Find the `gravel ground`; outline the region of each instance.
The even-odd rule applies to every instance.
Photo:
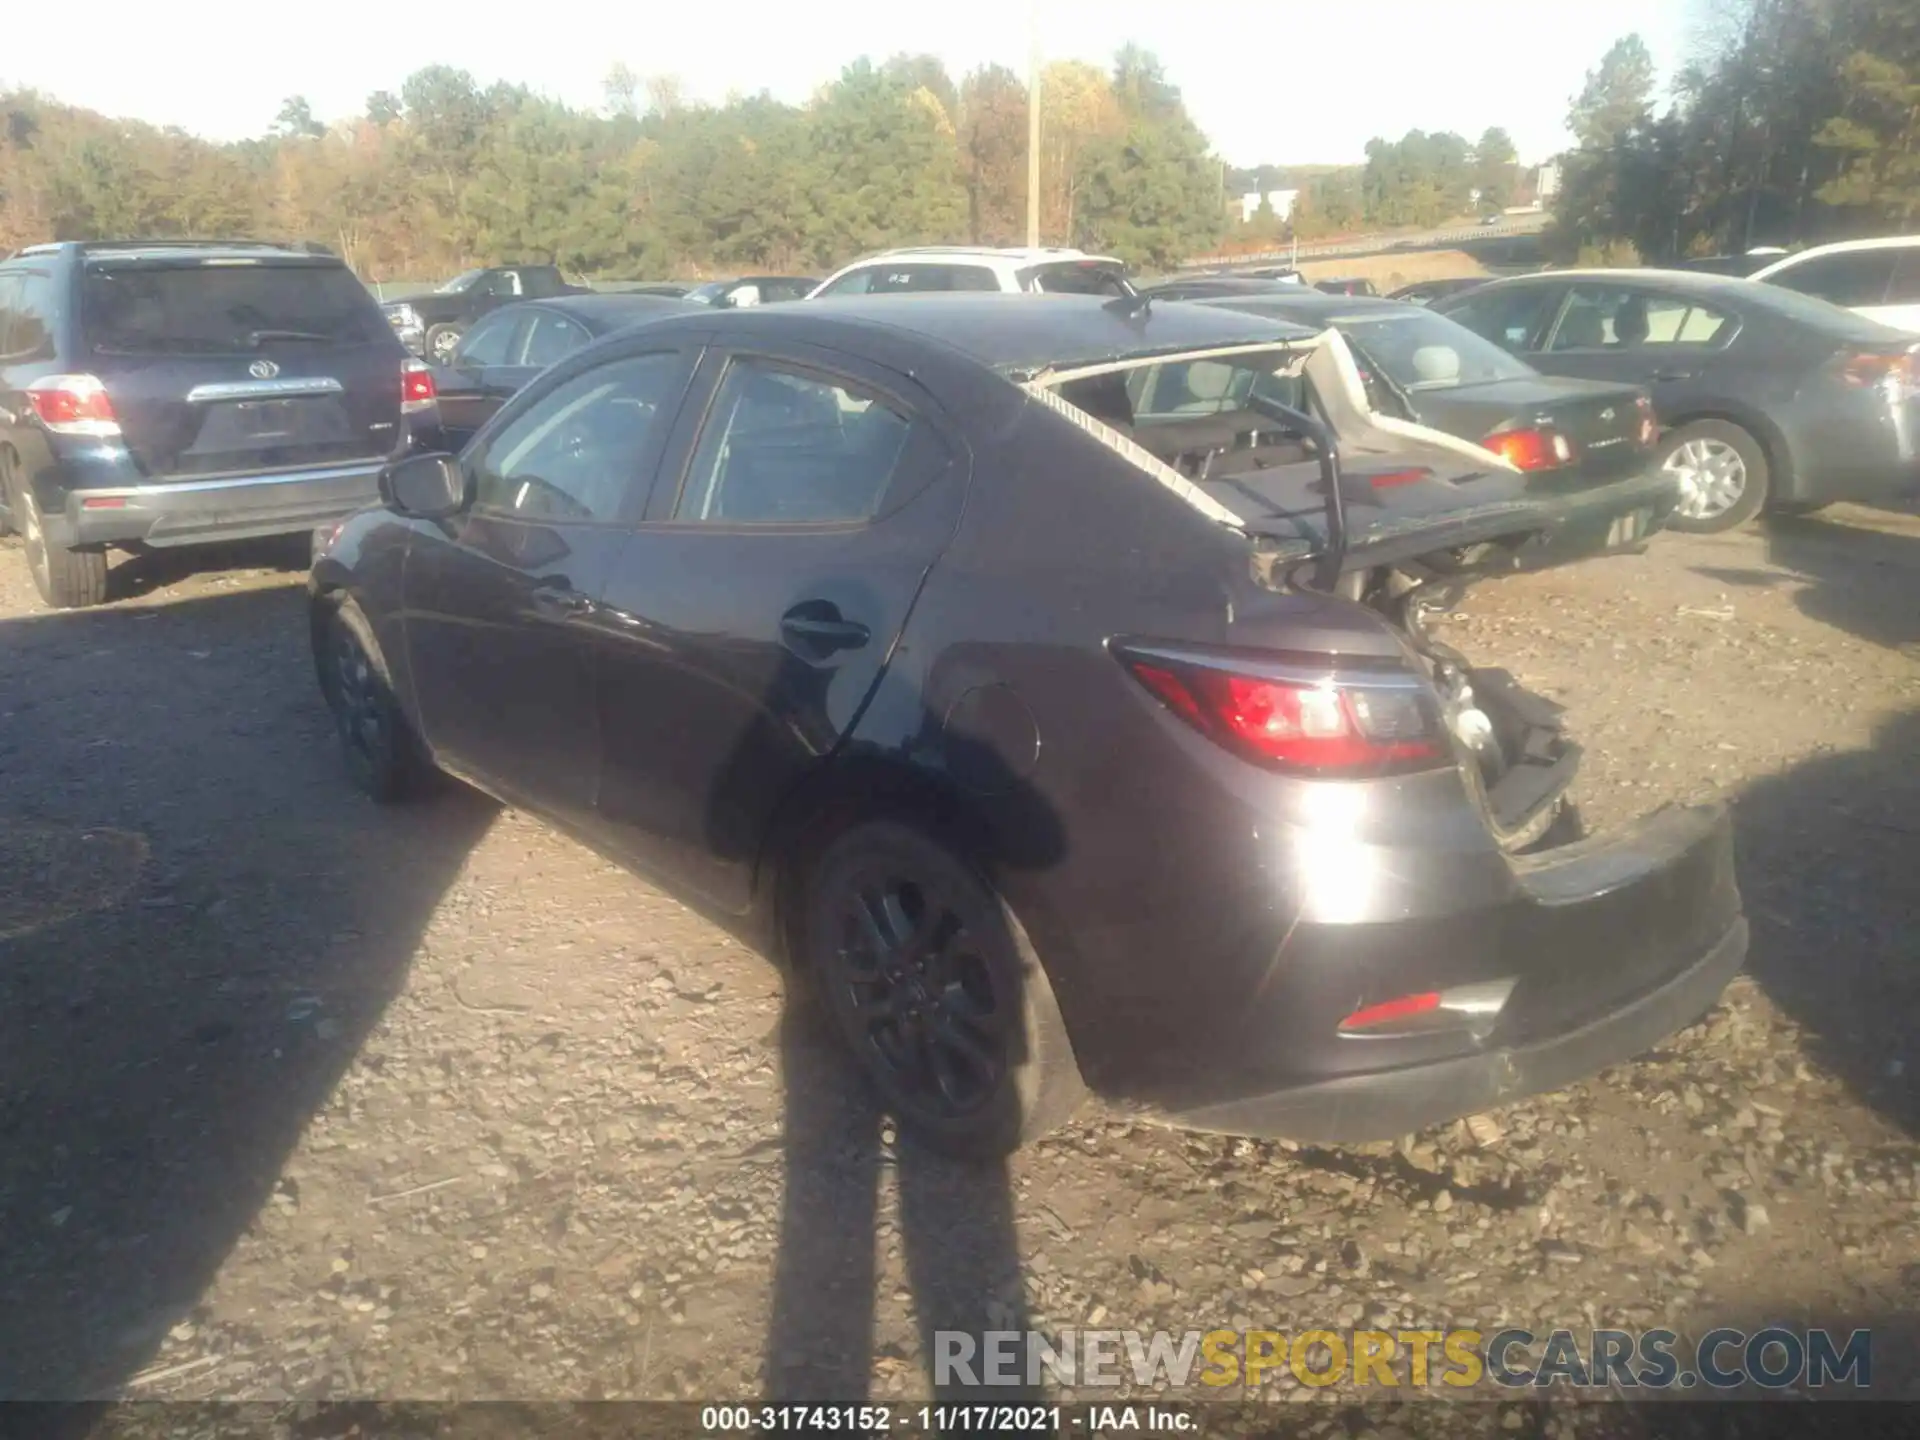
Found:
[[[919,1326],[1429,1326],[1874,1325],[1876,1393],[1920,1397],[1920,1109],[1914,1084],[1920,783],[1920,518],[1841,507],[1824,517],[1712,538],[1663,537],[1649,553],[1484,586],[1447,638],[1566,703],[1588,751],[1580,807],[1600,829],[1672,800],[1721,795],[1735,802],[1754,943],[1751,967],[1713,1014],[1648,1057],[1561,1092],[1387,1147],[1311,1149],[1125,1124],[1096,1111],[991,1173],[955,1166],[893,1141],[814,1025],[786,1020],[774,971],[723,930],[538,824],[463,794],[380,812],[347,789],[309,669],[297,557],[267,546],[206,558],[232,570],[130,562],[114,607],[72,616],[39,610],[14,541],[0,542],[0,1289],[0,1398],[742,1398],[768,1393],[926,1395]],[[1261,1399],[1311,1398],[1279,1375]]]

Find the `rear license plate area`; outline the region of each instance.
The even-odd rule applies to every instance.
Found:
[[[290,437],[295,433],[299,418],[295,402],[286,400],[238,401],[234,407],[240,432],[249,440],[259,442]]]

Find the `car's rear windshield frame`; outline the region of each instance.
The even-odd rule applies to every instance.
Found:
[[[391,327],[377,303],[348,268],[336,259],[301,256],[156,256],[91,257],[83,269],[79,288],[81,332],[88,349],[96,354],[167,354],[200,355],[253,353],[261,342],[247,343],[253,332],[288,331],[325,334],[330,345],[347,346],[391,341]],[[151,327],[144,336],[122,318],[119,330],[101,314],[103,281],[139,275],[260,275],[270,272],[302,272],[332,292],[321,306],[290,305],[276,313],[255,308],[255,321],[242,333],[243,320],[236,319],[228,332],[217,334],[211,329],[192,335],[157,333],[168,326]]]

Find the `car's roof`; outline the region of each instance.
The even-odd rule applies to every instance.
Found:
[[[1486,284],[1510,287],[1533,284],[1591,280],[1606,280],[1629,284],[1652,285],[1681,290],[1740,295],[1751,295],[1752,282],[1744,277],[1724,275],[1706,271],[1689,271],[1654,268],[1571,268],[1550,270],[1490,280]]]
[[[714,313],[711,323],[732,327],[764,326],[821,332],[870,330],[915,336],[953,349],[1001,373],[1016,374],[1173,352],[1296,341],[1319,332],[1281,320],[1190,304],[1163,302],[1134,310],[1102,297],[1073,295],[1040,296],[985,292],[936,292],[909,296],[849,297]]]
[[[956,246],[894,249],[863,257],[844,268],[893,261],[911,261],[917,263],[998,263],[1016,267],[1048,263],[1094,262],[1120,264],[1116,257],[1088,253],[1075,248]]]
[[[517,302],[513,309],[547,309],[562,312],[579,321],[595,334],[603,334],[641,320],[669,314],[700,313],[701,308],[676,297],[638,293],[595,293],[558,296]]]
[[[1826,243],[1789,254],[1783,251],[1772,253],[1772,263],[1782,263],[1788,260],[1800,260],[1810,256],[1853,251],[1863,251],[1887,248],[1901,248],[1920,247],[1920,234],[1889,236]]]
[[[1332,324],[1336,319],[1348,319],[1369,315],[1432,314],[1428,308],[1386,297],[1331,294],[1317,290],[1288,287],[1238,294],[1197,297],[1186,303],[1203,304],[1226,309],[1259,305],[1272,310],[1289,312],[1310,323]]]
[[[1224,275],[1196,275],[1183,278],[1176,277],[1157,280],[1138,287],[1143,293],[1156,294],[1166,289],[1203,286],[1219,295],[1252,294],[1298,294],[1311,288],[1297,281],[1270,278]]]

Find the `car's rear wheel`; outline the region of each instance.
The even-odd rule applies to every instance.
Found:
[[[390,675],[372,630],[360,608],[349,598],[332,603],[316,628],[315,645],[319,681],[340,738],[348,771],[356,786],[378,803],[393,803],[422,790],[435,771],[392,691]]]
[[[440,324],[428,328],[424,340],[425,357],[438,366],[449,363],[462,337],[461,328],[450,324]]]
[[[950,850],[914,828],[887,821],[858,824],[835,839],[812,866],[802,887],[801,960],[811,970],[836,1025],[889,1110],[934,1148],[979,1159],[1002,1155],[1064,1122],[1086,1094],[1049,981],[1017,919],[984,878]]]
[[[1770,480],[1767,457],[1754,437],[1740,426],[1721,420],[1699,420],[1678,427],[1664,437],[1659,454],[1660,467],[1678,481],[1679,499],[1669,527],[1690,533],[1716,533],[1730,530],[1752,519],[1767,502]]]
[[[10,456],[0,453],[0,485],[9,497],[9,508],[23,540],[30,572],[43,602],[56,609],[74,609],[96,606],[106,601],[108,589],[108,563],[104,550],[78,550],[51,544],[46,537],[36,498],[15,469]]]

